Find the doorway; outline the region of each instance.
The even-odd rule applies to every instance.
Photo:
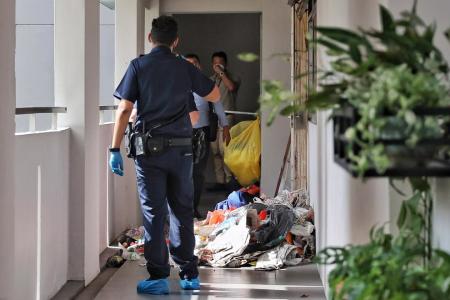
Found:
[[[238,59],[238,54],[243,53],[254,53],[260,56],[261,50],[261,13],[191,13],[189,14],[173,14],[173,17],[177,20],[181,39],[178,48],[178,52],[182,54],[196,53],[199,57],[204,73],[209,76],[213,74],[211,62],[211,57],[214,52],[223,51],[227,54],[228,60],[228,68],[234,77],[239,78],[241,83],[237,94],[236,103],[236,110],[243,112],[256,112],[259,108],[258,100],[260,93],[261,69],[261,65],[260,61],[251,63],[242,61]],[[216,183],[213,167],[212,155],[210,155],[205,177],[206,181],[206,185]],[[241,115],[235,115],[235,122],[254,119],[254,117]]]

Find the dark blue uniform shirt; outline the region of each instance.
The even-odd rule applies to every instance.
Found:
[[[136,127],[142,130],[144,122],[146,130],[156,124],[170,120],[180,116],[175,122],[152,131],[152,135],[172,137],[190,137],[192,133],[192,127],[188,113],[192,110],[193,92],[203,97],[209,94],[214,89],[214,83],[197,68],[186,60],[176,57],[168,47],[160,46],[155,48],[148,54],[135,59],[131,62],[114,95],[118,99],[125,99],[137,104],[137,116]]]

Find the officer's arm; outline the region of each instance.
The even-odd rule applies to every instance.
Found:
[[[191,122],[191,125],[194,126],[198,123],[200,117],[200,113],[197,111],[191,111],[189,114]]]
[[[119,104],[116,113],[116,120],[114,128],[112,144],[111,147],[114,148],[120,148],[121,143],[124,135],[125,130],[127,126],[131,113],[133,109],[133,102],[126,100],[122,99]]]
[[[206,100],[210,102],[218,102],[220,99],[220,92],[218,87],[216,86],[218,85],[214,85],[214,87],[212,91],[207,95],[203,97]]]

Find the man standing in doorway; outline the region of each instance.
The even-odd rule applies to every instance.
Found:
[[[210,127],[211,123],[210,120],[211,108],[218,117],[218,123],[223,130],[223,141],[228,145],[231,138],[229,134],[229,127],[222,103],[219,101],[211,105],[199,95],[194,93],[195,104],[199,113],[199,119],[197,123],[193,124],[194,132],[193,143],[194,141],[194,151],[197,152],[198,157],[194,162],[193,176],[194,186],[194,217],[199,218],[203,217],[198,210],[199,205],[205,178],[205,173],[209,156]],[[201,69],[200,60],[196,54],[187,54],[186,59],[199,69]]]
[[[198,69],[187,61],[176,57],[172,52],[178,43],[178,27],[175,20],[167,15],[153,20],[149,40],[152,45],[152,51],[145,56],[132,60],[124,76],[113,95],[120,100],[117,113],[110,156],[110,168],[116,174],[122,176],[124,171],[122,158],[120,152],[120,145],[133,108],[133,103],[137,103],[137,116],[132,143],[136,168],[138,190],[143,215],[145,234],[144,255],[147,261],[147,269],[150,275],[149,279],[140,281],[137,286],[138,293],[155,294],[167,294],[169,290],[168,278],[170,274],[169,255],[164,234],[164,226],[168,213],[170,217],[169,250],[174,261],[180,268],[180,285],[183,290],[200,289],[197,266],[198,260],[194,255],[195,239],[193,229],[192,127],[189,117],[189,105],[193,91],[208,101],[215,102],[220,99],[220,92],[213,82]]]
[[[212,58],[212,66],[214,73],[211,77],[219,88],[221,95],[221,101],[225,110],[228,111],[232,111],[236,110],[236,100],[237,94],[240,84],[240,79],[233,76],[231,72],[227,69],[228,61],[226,53],[222,51],[213,53]],[[229,128],[219,128],[217,132],[217,137],[215,141],[211,143],[211,149],[214,159],[214,167],[217,184],[213,189],[224,189],[231,179],[232,175],[224,163],[224,152],[223,137],[224,135],[229,136]],[[229,126],[233,126],[233,116],[229,115],[228,120]]]

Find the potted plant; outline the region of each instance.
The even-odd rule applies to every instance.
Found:
[[[385,7],[380,6],[382,30],[364,30],[352,31],[340,28],[316,28],[320,35],[315,42],[327,50],[328,55],[334,58],[330,69],[322,73],[318,92],[312,92],[304,106],[298,106],[294,100],[299,96],[283,89],[279,82],[269,81],[263,83],[263,93],[260,100],[262,106],[270,111],[269,124],[278,114],[291,115],[303,111],[332,110],[331,116],[334,120],[335,148],[335,160],[355,175],[364,178],[370,175],[386,176],[391,175],[408,179],[411,184],[413,195],[403,201],[397,224],[400,232],[397,236],[387,233],[384,227],[373,229],[370,234],[370,241],[364,245],[326,248],[317,255],[317,263],[335,265],[329,276],[331,299],[431,299],[450,299],[450,255],[432,247],[432,212],[433,202],[430,185],[426,176],[450,175],[450,166],[448,162],[436,169],[428,163],[437,160],[438,156],[448,152],[450,141],[450,91],[448,77],[449,66],[433,42],[436,30],[435,25],[427,25],[417,14],[415,1],[412,11],[402,13],[400,19],[395,19]]]

